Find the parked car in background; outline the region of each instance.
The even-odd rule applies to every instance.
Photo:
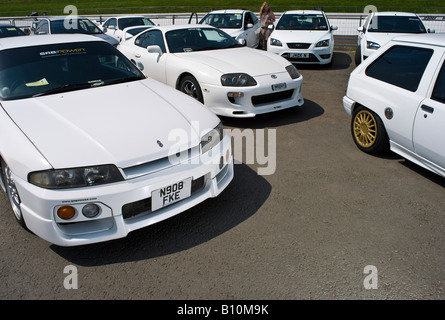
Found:
[[[0,24],[0,38],[12,37],[21,36],[26,36],[25,32],[23,31],[19,28],[13,25],[9,24]]]
[[[18,222],[41,238],[60,246],[74,246],[106,241],[124,237],[130,232],[169,218],[221,193],[233,179],[233,161],[230,138],[224,135],[221,120],[201,104],[174,89],[146,77],[121,53],[103,40],[87,35],[31,36],[24,41],[18,37],[1,39],[0,56],[0,182],[10,201],[13,213]]]
[[[175,25],[154,27],[126,41],[122,41],[118,48],[148,76],[179,90],[197,99],[218,115],[233,117],[253,117],[259,114],[271,112],[302,105],[304,101],[302,97],[302,86],[303,78],[294,66],[284,59],[274,54],[243,46],[223,31],[213,26],[199,25]]]
[[[217,10],[209,13],[202,18],[199,24],[205,24],[213,26],[222,30],[231,36],[237,41],[242,44],[252,48],[257,48],[259,43],[260,25],[260,21],[256,15],[252,12],[247,10]]]
[[[427,29],[420,18],[416,14],[403,12],[374,12],[369,14],[362,26],[358,27],[358,45],[355,56],[355,62],[357,66],[364,60],[389,41],[394,37],[406,34],[423,34],[429,32],[434,33],[434,30],[427,30]]]
[[[270,36],[267,45],[267,51],[280,55],[293,63],[310,64],[331,64],[333,58],[334,42],[333,31],[338,29],[336,26],[331,26],[324,12],[316,10],[298,10],[294,11],[288,11],[282,14],[276,25],[275,29]]]
[[[365,152],[373,154],[390,149],[394,152],[415,163],[442,176],[445,176],[445,150],[444,146],[445,130],[445,34],[423,34],[425,35],[400,36],[393,39],[363,62],[351,73],[346,95],[343,99],[343,104],[346,111],[352,118],[351,123],[351,130],[353,139],[358,148]]]
[[[119,16],[117,17],[111,17],[106,20],[102,25],[102,29],[104,33],[108,35],[113,37],[119,41],[121,41],[123,36],[126,32],[125,29],[130,27],[141,26],[152,26],[156,25],[148,18],[143,16]]]
[[[61,16],[63,17],[49,17],[41,18],[32,28],[33,33],[37,35],[50,34],[78,34],[76,33],[92,35],[100,38],[106,41],[112,45],[116,47],[118,45],[119,41],[112,37],[103,33],[103,32],[94,22],[87,18],[77,17]]]

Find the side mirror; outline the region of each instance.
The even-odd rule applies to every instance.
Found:
[[[158,45],[157,45],[149,45],[147,48],[148,53],[157,53],[160,57],[163,53],[161,49]]]
[[[338,30],[338,26],[331,26],[331,31],[333,31]]]
[[[364,30],[364,28],[365,27],[361,26],[357,28],[358,33],[359,32],[363,32]]]
[[[428,29],[428,33],[435,33],[436,32],[435,29]]]
[[[112,30],[116,30],[116,26],[111,25],[107,27],[107,29]]]
[[[247,44],[245,39],[241,38],[242,39],[238,39],[238,41],[241,45],[246,46]]]
[[[248,23],[246,26],[246,30],[247,29],[253,28],[253,24],[252,23]]]

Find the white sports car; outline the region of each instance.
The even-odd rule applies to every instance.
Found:
[[[445,177],[445,150],[444,146],[445,132],[445,34],[425,34],[423,35],[400,36],[393,39],[363,62],[351,73],[346,95],[343,99],[344,110],[352,117],[351,124],[351,131],[353,139],[358,148],[367,153],[377,153],[389,149],[409,160],[435,173]]]
[[[25,43],[17,37],[0,40],[0,131],[1,183],[9,198],[13,212],[18,222],[45,240],[61,246],[82,245],[124,237],[132,231],[166,219],[221,193],[233,178],[233,162],[230,139],[223,135],[221,121],[200,103],[163,84],[147,78],[121,53],[103,40],[87,35],[48,35],[29,38]]]
[[[276,25],[275,29],[270,36],[267,45],[267,50],[283,57],[294,63],[309,64],[330,64],[333,58],[334,42],[333,31],[338,28],[335,26],[331,26],[324,12],[315,10],[300,10],[296,11],[288,11],[282,14]]]
[[[302,86],[303,78],[294,66],[285,59],[274,54],[242,46],[225,32],[211,26],[196,25],[172,26],[154,27],[133,37],[127,41],[123,41],[118,48],[148,76],[192,96],[199,101],[203,103],[218,115],[233,117],[253,117],[258,114],[266,113],[302,105],[304,101],[302,97]]]
[[[242,44],[252,48],[257,48],[259,43],[260,25],[260,21],[256,15],[252,12],[247,10],[217,10],[211,12],[204,16],[204,18],[198,23],[211,25],[224,31],[236,40]]]

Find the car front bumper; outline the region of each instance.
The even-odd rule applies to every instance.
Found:
[[[201,84],[204,96],[204,104],[211,110],[218,115],[222,116],[244,118],[254,117],[259,114],[263,114],[303,105],[302,90],[303,76],[293,80],[289,80],[289,74],[283,74],[265,75],[260,77],[256,77],[257,86],[251,87],[228,87],[205,84]],[[235,94],[235,97],[228,96]]]
[[[292,49],[285,46],[281,47],[268,45],[268,51],[276,54],[281,56],[289,61],[293,63],[300,64],[319,64],[321,65],[328,64],[332,61],[333,53],[333,46],[325,47],[313,47],[313,45],[308,49]]]
[[[211,158],[199,156],[200,161],[194,160],[189,162],[177,164],[166,169],[117,183],[93,187],[77,189],[51,190],[40,188],[16,177],[15,182],[21,198],[21,209],[27,227],[35,234],[51,243],[61,246],[75,246],[96,243],[126,237],[129,232],[148,226],[169,218],[197,205],[206,199],[218,196],[229,184],[232,180],[234,175],[233,160],[230,137],[226,136],[219,144],[213,148]],[[152,200],[152,192],[192,177],[192,187],[190,196],[155,211],[151,210]],[[86,204],[97,204],[100,208],[100,214],[94,218],[85,218],[80,212],[70,221],[62,221],[56,214],[58,207],[70,205],[78,211]]]

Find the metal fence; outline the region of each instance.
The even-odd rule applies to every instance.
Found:
[[[356,44],[355,38],[358,33],[357,28],[362,25],[367,15],[365,14],[351,13],[326,13],[331,24],[336,26],[339,28],[334,31],[334,36],[341,38],[349,38],[350,40],[343,43],[345,45],[351,45]],[[183,24],[196,23],[207,13],[168,13],[164,14],[142,14],[151,19],[156,25],[162,25]],[[435,30],[436,33],[445,33],[445,14],[418,14],[428,29]],[[24,29],[29,29],[33,23],[43,17],[36,16],[34,17],[20,17],[0,18],[0,23],[10,23]],[[87,17],[99,24],[103,23],[108,17],[117,15],[87,15]],[[276,13],[278,19],[282,13]]]

